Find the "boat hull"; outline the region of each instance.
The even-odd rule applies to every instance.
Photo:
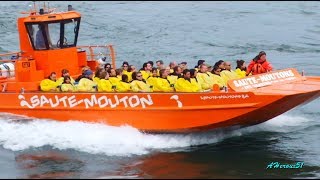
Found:
[[[286,94],[275,94],[256,92],[230,92],[208,93],[75,93],[71,94],[67,93],[12,93],[0,94],[0,98],[8,103],[0,106],[0,111],[10,113],[43,119],[51,119],[61,121],[73,120],[94,123],[101,123],[113,126],[122,126],[126,125],[131,126],[145,132],[156,133],[180,133],[204,131],[219,128],[234,126],[238,126],[242,127],[261,123],[279,115],[303,103],[317,98],[320,94],[320,90]]]

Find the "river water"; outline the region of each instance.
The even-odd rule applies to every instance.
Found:
[[[311,103],[301,106],[262,124],[234,131],[178,135],[156,135],[144,134],[131,127],[113,127],[104,125],[83,123],[77,121],[59,122],[49,120],[29,119],[0,113],[0,178],[320,178],[320,98]],[[64,11],[69,3],[82,14],[82,18],[78,45],[114,44],[117,55],[117,65],[126,60],[140,68],[144,61],[162,59],[167,64],[171,61],[187,61],[189,67],[194,67],[198,59],[205,59],[210,65],[221,59],[231,61],[235,68],[235,59],[251,60],[259,51],[265,51],[268,59],[276,69],[291,67],[304,71],[306,75],[320,75],[320,64],[319,60],[320,48],[320,3],[316,1],[275,2],[200,2],[196,1],[174,2],[109,1],[103,2],[86,1],[62,2],[50,1],[49,5]],[[0,52],[19,51],[16,18],[21,16],[20,12],[28,10],[32,2],[1,2],[0,7]],[[292,164],[303,162],[302,168],[292,169],[266,169],[271,162],[283,164]]]

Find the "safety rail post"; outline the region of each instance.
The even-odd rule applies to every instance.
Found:
[[[94,54],[93,50],[91,46],[87,47],[89,48],[91,60],[94,60]]]
[[[112,68],[113,66],[115,70],[116,68],[116,60],[115,53],[114,49],[112,45],[110,45],[108,46],[110,50],[110,54],[112,62]]]

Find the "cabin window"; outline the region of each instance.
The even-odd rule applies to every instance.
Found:
[[[32,45],[35,50],[39,50],[58,49],[63,48],[72,47],[76,46],[77,42],[79,28],[80,22],[80,18],[77,18],[73,19],[69,19],[61,21],[56,21],[36,23],[26,23],[26,27],[28,32],[29,38]]]
[[[35,49],[39,50],[43,50],[47,49],[46,46],[44,35],[42,31],[42,26],[41,28],[40,24],[29,24],[31,25],[27,25],[27,28],[29,35],[31,41],[34,46]]]
[[[69,20],[65,20],[64,23],[64,44],[63,42],[62,47],[67,47],[76,46],[76,41],[78,33],[78,29],[79,29],[78,25],[79,23],[79,19],[71,19]]]
[[[55,22],[57,23],[45,23],[31,24],[27,24],[27,28],[29,36],[29,37],[34,48],[34,49],[39,50],[55,49],[58,48],[57,44],[60,39],[60,22]]]
[[[45,32],[47,33],[49,49],[55,49],[61,47],[59,46],[60,38],[60,22],[56,22],[58,23],[52,23],[44,24],[44,28],[45,27],[47,31]]]

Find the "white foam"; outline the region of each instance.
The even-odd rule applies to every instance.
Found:
[[[271,131],[283,131],[286,127],[290,129],[290,126],[299,126],[309,120],[301,117],[297,118],[283,115],[260,125],[241,129],[226,133],[222,131],[218,131],[213,133],[191,134],[177,134],[155,135],[142,133],[136,129],[128,126],[118,127],[109,126],[102,124],[93,124],[76,121],[61,122],[50,120],[38,120],[26,121],[22,120],[17,123],[17,117],[13,118],[7,115],[0,115],[0,143],[5,148],[15,151],[24,150],[30,148],[36,148],[48,145],[58,149],[72,149],[84,152],[96,154],[101,154],[121,156],[140,155],[149,153],[154,150],[158,151],[162,150],[171,151],[177,149],[196,145],[216,143],[226,138],[236,136],[262,130]]]
[[[297,116],[292,116],[285,114],[283,114],[263,123],[258,125],[259,126],[254,127],[256,131],[260,131],[279,132],[289,132],[294,131],[301,128],[301,129],[304,128],[309,125],[310,122],[314,120],[310,119],[309,119],[305,117]]]

